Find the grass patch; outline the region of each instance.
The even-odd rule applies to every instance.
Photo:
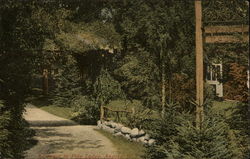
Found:
[[[228,119],[232,118],[234,111],[235,113],[235,109],[237,106],[238,102],[234,101],[224,101],[218,102],[220,101],[215,101],[213,102],[212,111],[213,111],[217,113],[219,113],[223,115],[224,115],[225,118]]]
[[[30,104],[36,105],[34,106],[41,108],[39,107],[47,106],[52,104],[49,98],[47,97],[45,97],[42,95],[38,96],[32,96],[28,97],[25,99],[27,103],[32,103]]]
[[[136,108],[134,109],[141,107],[142,107],[142,105],[140,101],[136,100],[131,100],[133,101],[127,100],[113,100],[115,101],[111,101],[108,105],[107,103],[107,107],[117,110],[131,110],[132,108]]]
[[[52,104],[50,100],[46,97],[41,96],[41,97],[39,96],[37,97],[29,97],[26,101],[43,110],[54,115],[67,119],[71,119],[72,117],[73,109],[69,107],[63,107],[57,106]]]
[[[49,106],[44,106],[39,108],[45,111],[60,117],[67,119],[71,119],[72,115],[71,117],[72,113],[72,109],[67,107],[61,107],[53,105],[47,105]]]
[[[117,150],[120,157],[121,156],[122,158],[131,159],[142,159],[142,157],[145,153],[145,148],[141,143],[131,142],[124,138],[120,136],[114,136],[111,134],[102,130],[95,129],[97,130],[94,131],[97,131],[109,139],[113,144]]]
[[[131,126],[131,119],[141,117],[142,118],[155,119],[159,119],[160,115],[158,111],[145,108],[139,100],[131,100],[133,101],[127,100],[116,100],[112,101],[106,106],[114,110],[127,110],[131,111],[134,107],[135,112],[134,116],[131,117],[131,113],[119,113],[120,120],[117,120],[117,114],[113,112],[109,111],[107,113],[107,119],[110,120],[121,123],[127,126]],[[129,119],[130,117],[130,121]],[[138,120],[140,120],[139,118]]]
[[[224,110],[230,108],[232,108],[238,105],[236,104],[239,102],[233,101],[214,101],[213,104],[213,109],[220,110]]]

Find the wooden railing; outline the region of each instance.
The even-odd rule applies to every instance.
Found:
[[[100,115],[100,120],[110,120],[113,118],[108,118],[108,116],[111,112],[113,116],[114,117],[116,118],[112,119],[118,122],[122,121],[121,120],[121,117],[124,113],[126,117],[127,116],[130,114],[134,114],[135,112],[134,108],[133,108],[130,110],[115,110],[111,108],[105,106],[101,106]]]

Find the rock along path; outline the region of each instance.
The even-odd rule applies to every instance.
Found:
[[[94,130],[97,126],[88,126],[78,125],[72,121],[65,119],[59,117],[44,111],[38,108],[28,104],[26,108],[26,112],[24,114],[24,118],[30,123],[32,127],[36,132],[34,139],[38,141],[36,145],[27,151],[25,158],[28,159],[88,159],[111,158],[113,159],[117,157],[117,151],[109,140],[104,136],[98,132]]]

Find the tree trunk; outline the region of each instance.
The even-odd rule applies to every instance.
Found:
[[[165,74],[165,65],[162,69],[162,97],[161,101],[162,105],[162,118],[164,116],[166,109],[166,85],[165,81],[166,83]]]
[[[165,36],[163,36],[165,35],[161,36],[161,46],[160,50],[161,66],[161,83],[162,81],[161,90],[161,102],[162,110],[161,114],[163,118],[166,110],[166,68],[163,47],[165,46],[163,46],[165,41],[163,40],[165,40]]]
[[[161,77],[162,75],[161,79],[162,83],[161,90],[162,95],[161,98],[162,112],[162,116],[163,118],[166,110],[166,71],[163,55],[163,51],[161,48],[161,60],[162,58],[161,67]]]
[[[43,93],[44,95],[48,95],[48,69],[43,69]]]

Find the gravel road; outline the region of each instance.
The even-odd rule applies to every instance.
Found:
[[[26,108],[26,112],[24,114],[24,118],[31,124],[33,129],[36,131],[36,136],[33,138],[39,142],[36,145],[26,152],[26,159],[104,159],[114,159],[119,158],[116,150],[110,141],[105,136],[94,130],[98,127],[94,126],[88,126],[78,125],[72,121],[58,117],[42,110],[29,104]]]

